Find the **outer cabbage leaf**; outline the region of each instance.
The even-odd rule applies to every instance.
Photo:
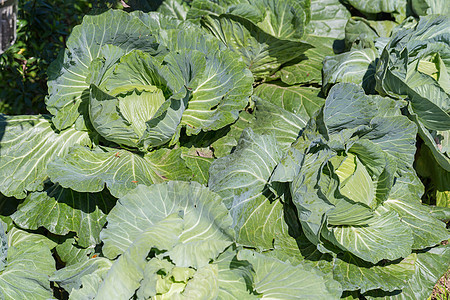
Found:
[[[67,266],[54,272],[50,278],[50,281],[56,282],[60,286],[70,293],[70,299],[94,299],[97,293],[99,287],[105,278],[113,263],[109,260],[103,257],[96,257]],[[81,295],[85,298],[80,297]]]
[[[108,258],[113,258],[125,251],[140,234],[155,223],[171,214],[180,212],[184,212],[184,229],[179,238],[179,243],[171,250],[166,253],[177,266],[186,267],[198,267],[207,264],[210,260],[215,258],[227,247],[233,242],[234,234],[231,225],[232,221],[220,197],[206,188],[195,182],[188,183],[172,181],[167,183],[146,186],[140,185],[120,199],[118,204],[108,215],[108,227],[102,231],[101,236],[104,243],[103,252]]]
[[[310,13],[308,5],[308,1],[300,0],[302,1],[286,0],[282,1],[272,0],[248,0],[249,4],[246,8],[250,6],[253,10],[256,8],[262,12],[264,17],[263,19],[256,23],[256,25],[267,33],[277,38],[285,40],[300,40],[303,36],[305,26],[309,20],[310,16],[309,15]],[[234,14],[241,8],[237,6],[229,13]]]
[[[427,146],[438,165],[442,168],[447,172],[450,172],[450,154],[448,151],[444,152],[447,148],[443,145],[448,142],[448,135],[450,130],[448,130],[439,135],[438,132],[434,131],[430,132],[418,118],[416,114],[415,115],[410,106],[408,106],[409,113],[409,117],[417,124],[418,128],[418,132],[424,143]],[[432,132],[435,133],[433,137]],[[437,143],[438,140],[441,143]]]
[[[373,118],[377,116],[377,103],[381,97],[372,97],[365,95],[364,91],[358,86],[354,84],[338,84],[331,89],[326,101],[323,114],[323,121],[326,125],[328,135],[336,134],[342,131],[357,128],[362,125],[368,125]]]
[[[393,291],[404,287],[409,279],[411,279],[414,274],[417,255],[413,253],[404,259],[393,262],[382,263],[375,265],[366,262],[350,254],[347,253],[335,259],[333,271],[334,277],[338,282],[340,282],[344,290],[355,290],[360,289],[362,293],[370,290],[379,289],[387,291]]]
[[[7,196],[13,196],[17,198],[25,198],[27,191],[31,191],[42,190],[44,181],[48,178],[47,169],[49,163],[58,157],[63,156],[67,153],[70,147],[74,145],[90,145],[91,141],[87,132],[78,131],[73,128],[67,129],[58,133],[54,131],[52,124],[47,116],[13,116],[11,117],[0,117],[0,130],[2,133],[0,144],[0,169],[3,175],[0,179],[0,192]]]
[[[189,10],[189,6],[185,0],[165,0],[158,8],[158,12],[159,12],[166,16],[171,16],[180,20],[186,20],[187,14]]]
[[[71,231],[76,232],[79,238],[78,242],[80,246],[85,247],[92,246],[100,243],[99,234],[106,222],[106,215],[116,202],[116,199],[106,192],[100,193],[80,193],[65,189],[57,185],[53,185],[44,192],[38,192],[30,194],[11,217],[15,223],[23,228],[35,230],[42,226],[46,228],[52,233],[60,235],[64,235]]]
[[[300,40],[303,35],[305,25],[309,22],[310,16],[310,12],[309,1],[299,1],[287,0],[283,1],[269,0],[241,0],[221,1],[197,0],[193,1],[191,10],[187,16],[191,18],[197,18],[201,15],[211,15],[218,16],[222,14],[228,14],[237,16],[250,21],[259,28],[265,32],[275,37],[286,40]]]
[[[13,226],[11,223],[8,233],[8,245],[13,246],[17,248],[24,247],[29,244],[42,244],[46,246],[50,250],[54,248],[57,244],[52,240],[43,235],[39,234],[30,233],[26,231]]]
[[[411,3],[412,9],[417,15],[422,16],[434,14],[450,15],[450,9],[445,0],[412,0]]]
[[[273,170],[280,160],[282,155],[273,136],[267,135],[257,135],[250,129],[245,129],[234,152],[213,162],[210,169],[210,179],[208,185],[211,190],[219,194],[223,199],[224,204],[229,208],[233,221],[233,226],[237,234],[237,241],[241,244],[264,249],[270,249],[282,216],[282,205],[278,201],[274,203],[269,197],[270,193],[267,188],[268,181]]]
[[[341,82],[354,83],[362,86],[367,93],[374,93],[375,89],[375,71],[378,54],[376,50],[372,48],[367,48],[359,50],[354,50],[334,56],[327,56],[323,63],[323,83],[322,89],[326,94],[331,86],[336,83]]]
[[[416,171],[422,178],[426,178],[428,187],[427,194],[431,197],[436,199],[436,206],[445,207],[450,207],[450,172],[449,172],[436,163],[432,153],[428,147],[423,146],[418,150],[418,155],[416,161]]]
[[[221,137],[212,143],[211,145],[214,151],[214,157],[219,158],[228,155],[237,144],[240,137],[244,129],[248,127],[252,124],[255,119],[254,115],[245,110],[240,113],[237,121],[229,127],[228,131],[225,136]]]
[[[364,48],[373,48],[377,43],[376,39],[380,37],[388,38],[391,34],[394,29],[394,27],[398,25],[396,22],[386,20],[384,21],[375,21],[367,20],[363,18],[359,17],[353,17],[348,20],[345,29],[345,40],[346,48],[349,49],[355,48],[359,49]]]
[[[252,264],[255,271],[255,275],[253,281],[253,286],[256,292],[260,294],[262,298],[273,299],[335,299],[340,297],[342,290],[336,286],[332,290],[326,283],[324,278],[301,265],[293,266],[288,262],[281,261],[250,250],[240,250],[237,256],[239,260],[245,260]]]
[[[322,264],[316,264],[311,260],[310,262],[307,257],[310,253],[305,253],[302,248],[303,242],[307,241],[304,235],[299,237],[297,233],[293,234],[294,229],[290,226],[289,231],[289,235],[297,235],[297,239],[296,240],[289,236],[289,242],[285,244],[286,240],[282,243],[275,242],[275,250],[263,253],[269,257],[274,258],[287,263],[295,267],[303,268],[304,270],[322,278],[326,286],[329,291],[341,291],[342,289],[341,284],[333,279],[333,275],[331,272],[331,265],[329,255],[321,256],[324,260],[320,262]],[[317,248],[313,247],[318,253]],[[285,228],[286,232],[289,229]],[[305,257],[302,257],[304,253]]]
[[[319,92],[319,89],[312,87],[304,87],[296,85],[294,86],[288,86],[283,84],[270,82],[272,83],[264,83],[258,86],[255,90],[255,94],[263,99],[283,108],[288,111],[299,116],[303,121],[305,126],[309,119],[320,109],[326,100],[318,96]]]
[[[49,96],[46,100],[47,108],[54,116],[53,121],[57,129],[63,129],[72,125],[80,116],[87,117],[87,111],[85,105],[88,101],[88,92],[89,84],[87,80],[90,63],[101,55],[102,46],[108,44],[120,47],[125,52],[135,49],[157,53],[157,44],[154,36],[149,33],[149,28],[139,19],[123,11],[111,10],[105,13],[95,16],[86,16],[81,25],[74,28],[67,42],[67,50],[49,67]]]
[[[322,83],[322,70],[324,57],[334,55],[333,48],[334,38],[318,36],[307,35],[303,41],[310,43],[314,48],[306,50],[302,55],[291,61],[283,65],[281,69],[272,76],[275,78],[279,77],[280,80],[288,85],[311,83]]]
[[[276,257],[284,261],[289,261],[294,265],[300,264],[313,266],[325,274],[332,275],[333,265],[333,256],[329,253],[323,253],[318,250],[317,246],[311,243],[306,236],[300,222],[295,209],[292,205],[285,206],[285,216],[280,236],[275,242],[274,246],[275,250],[273,251]]]
[[[407,95],[412,109],[420,121],[426,128],[434,130],[449,130],[450,126],[449,105],[450,101],[448,88],[449,84],[448,73],[449,66],[447,61],[450,54],[450,48],[449,44],[450,36],[447,29],[450,22],[450,17],[435,15],[422,18],[414,29],[407,28],[397,32],[383,51],[377,69],[376,78],[377,82],[376,87],[378,92],[396,97],[400,95]],[[434,57],[438,60],[433,65],[439,67],[437,76],[428,71],[423,66],[433,62],[428,60]]]
[[[253,98],[256,104],[254,115],[255,119],[250,126],[257,134],[265,134],[269,132],[274,136],[281,150],[286,150],[295,142],[304,126],[305,120],[301,117],[263,99],[254,96]]]
[[[368,299],[382,299],[391,300],[424,299],[428,298],[432,291],[435,284],[444,273],[447,272],[450,265],[450,250],[448,245],[440,245],[442,246],[435,247],[422,252],[417,253],[417,258],[415,264],[415,274],[407,281],[405,286],[400,290],[396,290],[392,292],[385,292],[378,290],[367,292],[364,296]]]
[[[132,15],[137,17],[146,25],[150,28],[152,32],[160,43],[160,40],[167,30],[175,29],[190,28],[196,25],[192,23],[188,22],[184,22],[173,16],[162,12],[156,12],[154,8],[153,11],[145,10],[149,12],[145,13],[144,10],[140,10],[137,8],[137,4],[134,4],[135,10],[130,13]],[[160,3],[159,7],[163,8],[164,4]],[[161,2],[161,0],[159,0],[154,3]],[[184,0],[180,2],[185,2]]]
[[[4,228],[7,227],[6,224],[2,222],[0,222],[0,271],[3,271],[5,268],[7,264],[7,252],[9,247],[8,244],[8,239],[5,232]]]
[[[446,207],[438,207],[430,206],[429,209],[429,213],[434,217],[442,221],[450,220],[450,208]]]
[[[407,2],[404,0],[397,0],[391,1],[381,0],[369,1],[371,2],[360,0],[347,0],[345,1],[358,10],[364,13],[371,14],[375,14],[383,12],[388,13],[393,13],[397,15],[396,18],[399,23],[405,18],[406,14],[406,10]]]
[[[349,18],[345,27],[345,46],[347,50],[363,49],[368,48],[373,48],[375,40],[380,36],[377,32],[376,29],[371,26],[371,24],[378,24],[379,21],[373,21],[372,23],[364,18],[360,17],[353,17]]]
[[[344,29],[348,19],[351,15],[344,5],[339,0],[311,0],[311,19],[305,30],[308,36],[312,36],[327,37],[335,39],[340,39],[344,38]]]
[[[286,220],[289,232],[289,238],[280,241],[277,250],[279,254],[284,253],[286,259],[305,265],[313,265],[339,282],[344,290],[372,290],[381,288],[384,290],[395,290],[404,286],[406,281],[413,277],[415,268],[416,254],[411,254],[405,259],[401,259],[394,261],[383,261],[375,265],[362,260],[347,252],[338,255],[334,258],[331,254],[319,252],[318,247],[310,243],[298,225],[292,210],[287,216]]]
[[[245,4],[249,2],[237,0],[217,0],[213,1],[209,0],[193,0],[191,6],[191,7],[188,13],[188,19],[195,19],[201,16],[210,15],[219,16],[217,15],[223,14],[227,12],[227,8],[232,7],[237,4],[241,3],[245,5]],[[248,18],[256,20],[261,19],[261,15],[259,9],[253,9],[247,16]],[[246,9],[248,7],[242,6]]]
[[[191,178],[191,172],[186,166],[181,157],[181,149],[174,150],[162,149],[147,154],[143,157],[126,150],[120,150],[109,148],[96,148],[93,150],[83,147],[74,147],[65,157],[54,160],[50,165],[49,173],[52,181],[59,184],[64,187],[72,189],[79,192],[99,192],[103,190],[106,185],[113,196],[120,197],[136,187],[139,183],[148,185],[161,182],[172,179],[186,180]]]
[[[250,127],[256,134],[267,134],[269,131],[275,138],[278,145],[282,151],[287,150],[298,137],[306,121],[301,117],[277,105],[253,95],[252,99],[256,105],[253,108],[254,112],[251,114],[245,111],[241,112],[240,117],[237,122],[230,127],[230,131],[223,137],[214,142],[212,145],[216,157],[220,157],[226,155],[232,151],[237,144],[240,136],[245,128]]]
[[[344,30],[345,24],[350,16],[349,11],[337,0],[313,0],[311,3],[311,20],[304,31],[306,32],[303,41],[311,44],[314,48],[306,50],[303,55],[285,65],[276,75],[286,84],[311,83],[321,83],[322,75],[322,62],[325,57],[333,55],[335,46],[334,44],[336,39],[342,39],[344,36]]]
[[[285,153],[281,161],[277,166],[274,171],[271,177],[270,182],[292,182],[297,174],[299,173],[304,157],[304,144],[300,142],[293,144]]]
[[[63,243],[56,246],[55,248],[56,252],[61,260],[61,261],[65,263],[65,266],[69,266],[77,263],[86,261],[90,259],[94,255],[95,249],[91,247],[87,248],[83,248],[79,246],[74,238],[67,238]]]
[[[212,35],[207,33],[202,28],[196,27],[189,27],[187,28],[168,30],[164,32],[165,34],[160,37],[160,42],[171,51],[178,51],[183,49],[187,49],[196,50],[201,52],[207,55],[211,50],[218,51],[218,50],[223,51],[227,49],[226,45]],[[181,23],[186,24],[187,22]]]
[[[409,190],[406,184],[399,179],[394,186],[393,190],[388,199],[383,204],[384,207],[399,214],[401,218],[402,222],[406,223],[411,228],[414,238],[413,249],[421,249],[434,246],[445,240],[449,239],[450,237],[449,233],[446,228],[445,223],[431,216],[427,207],[421,204],[420,198]]]
[[[393,260],[408,256],[411,252],[411,247],[413,240],[410,228],[405,224],[401,222],[397,214],[393,212],[388,212],[372,218],[367,221],[367,225],[363,226],[349,226],[335,227],[331,228],[332,233],[339,244],[338,246],[359,257],[374,264],[384,259]]]
[[[251,282],[253,277],[252,266],[248,262],[237,259],[235,250],[230,247],[223,253],[219,257],[215,262],[218,266],[218,270],[219,298],[230,299],[257,299],[258,297],[252,293],[252,289]]]
[[[250,129],[245,129],[234,152],[227,156],[214,161],[210,169],[210,178],[208,186],[222,197],[225,205],[230,208],[239,203],[233,203],[240,198],[241,194],[247,194],[252,195],[262,191],[267,183],[274,168],[281,158],[281,153],[278,148],[274,137],[269,135],[257,135]]]
[[[292,196],[292,200],[298,211],[298,216],[303,230],[308,239],[315,245],[320,244],[320,235],[325,219],[325,214],[333,209],[334,205],[327,200],[321,198],[318,194],[316,188],[320,174],[322,173],[322,170],[328,161],[334,154],[330,151],[321,151],[317,153],[309,153],[304,155],[301,161],[301,167],[297,174],[295,174],[290,186]]]
[[[372,142],[377,145],[388,155],[391,160],[395,161],[397,168],[402,172],[406,171],[410,167],[411,167],[414,161],[415,145],[415,137],[417,134],[417,126],[406,118],[402,116],[389,116],[387,117],[377,117],[373,119],[370,124],[372,130],[365,135],[364,138],[368,139]]]
[[[299,56],[311,46],[303,42],[291,41],[279,39],[265,32],[249,21],[240,17],[231,15],[223,15],[218,18],[207,17],[204,24],[212,33],[216,37],[226,44],[229,49],[241,56],[244,61],[251,71],[256,79],[261,79],[271,75],[283,64],[288,62]]]
[[[8,299],[12,300],[19,299],[43,299],[51,298],[53,294],[50,285],[49,277],[55,270],[54,260],[50,251],[55,244],[44,237],[40,235],[27,233],[21,230],[10,230],[7,236],[2,236],[2,243],[7,243],[8,245],[6,261],[0,273],[0,294],[3,299]]]
[[[202,184],[207,184],[209,177],[209,169],[211,164],[214,160],[213,156],[212,151],[205,149],[200,149],[192,147],[191,149],[186,148],[182,148],[182,157],[189,169],[192,170],[193,176],[193,180],[194,180]]]

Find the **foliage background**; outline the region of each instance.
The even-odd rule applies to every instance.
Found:
[[[20,0],[18,8],[18,18],[17,39],[14,45],[0,56],[0,113],[13,115],[46,113],[44,99],[47,93],[47,78],[46,71],[48,66],[65,46],[66,39],[73,27],[81,22],[84,15],[101,12],[109,8],[121,8],[120,1],[56,0]]]

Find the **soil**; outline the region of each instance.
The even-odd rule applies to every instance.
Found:
[[[443,275],[437,283],[434,288],[430,299],[433,300],[448,300],[450,295],[450,270],[445,274]]]

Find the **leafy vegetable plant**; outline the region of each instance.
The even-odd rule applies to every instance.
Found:
[[[448,152],[436,135],[445,136],[445,119],[448,115],[448,17],[436,15],[413,19],[402,0],[388,5],[383,1],[373,1],[373,6],[357,1],[192,0],[167,0],[154,12],[110,10],[102,14],[85,17],[81,25],[74,27],[65,49],[49,69],[47,108],[51,115],[35,116],[0,116],[0,192],[5,195],[0,227],[1,250],[0,291],[4,299],[243,299],[398,299],[421,299],[429,296],[434,284],[450,265],[449,233],[443,220],[448,220],[448,209],[442,207],[438,210],[422,204],[423,185],[414,168],[421,162],[415,154],[418,134],[441,169],[446,167]],[[428,14],[424,4],[415,3],[416,14]],[[375,21],[383,15],[391,15],[391,20]],[[353,10],[359,10],[360,17],[350,18]]]

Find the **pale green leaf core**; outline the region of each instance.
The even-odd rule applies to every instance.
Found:
[[[348,155],[336,171],[336,173],[340,180],[340,193],[356,202],[362,202],[370,207],[375,197],[375,186],[365,166],[361,162],[356,155],[348,152]]]
[[[119,107],[120,111],[126,119],[131,125],[132,128],[138,136],[142,136],[146,128],[146,122],[150,120],[156,112],[160,106],[164,103],[165,99],[163,91],[155,87],[150,87],[140,92],[135,90],[130,93],[127,93],[124,97],[119,96]]]

